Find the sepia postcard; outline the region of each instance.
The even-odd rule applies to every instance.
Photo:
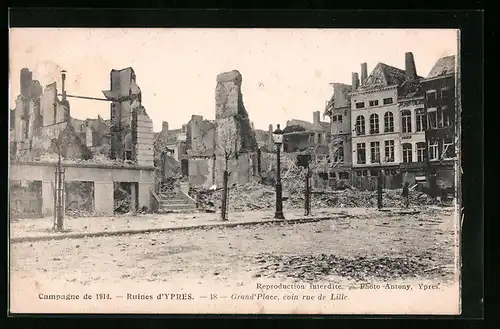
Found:
[[[11,28],[9,34],[10,159],[9,164],[9,311],[14,313],[268,314],[455,315],[461,314],[460,281],[460,89],[459,30],[445,29],[238,29],[136,28]]]

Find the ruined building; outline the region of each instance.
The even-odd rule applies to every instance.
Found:
[[[350,173],[352,165],[351,140],[351,105],[349,93],[352,91],[352,86],[340,83],[332,83],[333,91],[332,97],[326,104],[324,115],[330,116],[330,135],[329,152],[330,156],[329,177],[330,180],[348,180],[350,177]],[[366,67],[366,63],[362,63],[362,67]],[[367,73],[364,69],[361,71]]]
[[[153,148],[153,141],[154,137],[152,120],[148,116],[145,109],[142,105],[141,91],[136,82],[136,76],[134,70],[130,67],[120,70],[112,70],[110,74],[111,85],[110,90],[102,92],[111,103],[111,158],[129,160],[143,166],[153,166],[154,151]]]
[[[435,64],[425,79],[420,80],[425,94],[425,114],[427,121],[427,129],[425,133],[425,137],[427,145],[427,149],[429,172],[436,178],[434,184],[441,188],[447,188],[451,189],[455,187],[455,182],[454,178],[457,147],[455,142],[456,136],[456,121],[459,115],[457,110],[458,106],[457,99],[455,91],[457,71],[455,56],[447,56],[437,60]]]
[[[59,94],[55,81],[42,89],[38,81],[32,79],[32,73],[27,69],[21,70],[21,94],[17,97],[16,108],[11,113],[11,123],[13,127],[11,170],[10,175],[11,186],[22,188],[35,189],[34,193],[11,193],[11,209],[22,214],[35,212],[39,215],[48,215],[54,212],[56,188],[59,184],[54,173],[60,158],[64,173],[61,177],[62,194],[65,195],[62,206],[67,211],[84,206],[89,213],[111,215],[115,210],[117,183],[121,186],[127,185],[130,211],[154,207],[152,196],[154,190],[152,134],[152,123],[141,104],[140,88],[135,84],[135,75],[130,67],[123,70],[113,70],[111,74],[111,90],[105,92],[106,99],[66,94],[65,85],[65,71],[62,72],[62,90]],[[100,118],[80,120],[71,117],[68,97],[73,97],[112,102],[111,121]],[[116,143],[110,146],[110,138]]]
[[[20,157],[30,159],[37,158],[45,153],[56,153],[65,158],[79,158],[88,159],[92,156],[85,144],[85,137],[78,133],[70,115],[70,105],[66,97],[65,86],[65,77],[63,73],[62,84],[62,100],[59,99],[57,87],[55,82],[48,85],[43,89],[38,81],[32,79],[32,72],[24,67],[21,71],[21,92],[16,101],[16,108],[11,119],[14,126],[14,138],[11,146],[12,154],[16,159]]]
[[[317,146],[327,146],[329,138],[329,123],[321,121],[321,115],[320,111],[315,111],[313,114],[313,123],[307,121],[295,119],[288,120],[284,129],[283,142],[283,148],[284,152],[291,152],[304,151]]]

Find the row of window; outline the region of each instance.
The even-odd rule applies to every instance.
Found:
[[[384,141],[384,148],[385,162],[395,162],[394,155],[394,143],[393,139],[388,141]],[[380,154],[380,142],[376,141],[370,143],[370,147],[371,163],[375,164],[376,163],[381,163]],[[357,164],[366,164],[366,143],[357,143],[356,147],[357,157]]]
[[[437,160],[441,158],[452,158],[455,152],[453,139],[443,140],[442,154],[439,154],[439,145],[437,141],[431,142],[429,144],[428,150],[429,160]],[[380,142],[376,141],[374,142],[370,142],[370,149],[371,163],[376,164],[381,163],[380,152]],[[394,162],[394,140],[389,140],[384,142],[384,150],[385,162]],[[404,143],[402,146],[403,163],[409,163],[414,162],[413,155],[413,145],[410,143]],[[366,164],[366,143],[357,143],[356,147],[357,157],[357,164]],[[426,144],[425,142],[416,143],[416,162],[424,162],[427,154]]]
[[[383,101],[383,105],[389,105],[394,103],[392,97],[388,97],[390,98],[384,98]],[[361,102],[357,102],[355,103],[355,107],[356,109],[365,108],[365,102],[363,101]],[[370,100],[368,103],[370,107],[378,106],[379,104],[379,100]]]
[[[425,110],[423,108],[415,110],[415,132],[422,132],[428,129],[434,129],[446,127],[450,127],[452,124],[452,114],[445,105],[439,112],[436,108],[431,109],[430,108],[426,118]],[[401,113],[401,133],[410,133],[413,131],[412,122],[412,112],[409,110],[403,110]],[[371,114],[369,118],[369,134],[376,134],[380,133],[379,122],[379,118],[378,114]],[[394,132],[394,117],[391,111],[384,114],[384,133]],[[366,134],[365,119],[363,115],[356,116],[355,132],[358,137]]]
[[[453,97],[453,91],[451,88],[447,87],[445,87],[438,91],[436,90],[430,90],[426,92],[426,99],[429,101],[437,100],[438,98],[443,99],[448,99]]]
[[[392,112],[386,112],[384,115],[384,132],[387,133],[394,132],[394,116]],[[355,128],[355,132],[357,136],[361,136],[366,134],[365,123],[365,117],[362,115],[358,115],[356,118]],[[371,114],[369,118],[370,122],[370,129],[369,134],[376,134],[380,133],[379,126],[379,118],[378,114]]]

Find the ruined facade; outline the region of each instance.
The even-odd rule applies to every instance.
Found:
[[[112,70],[110,74],[111,88],[107,91],[103,91],[104,96],[111,102],[111,109],[110,113],[111,123],[111,158],[129,160],[143,166],[153,166],[154,159],[153,141],[154,137],[152,121],[147,114],[145,109],[142,105],[141,91],[136,82],[136,76],[134,70],[130,67],[120,70]]]
[[[19,155],[22,151],[29,150],[29,142],[32,136],[37,135],[37,129],[43,125],[43,115],[41,107],[42,86],[40,84],[37,80],[33,80],[33,74],[29,69],[23,68],[20,73],[20,93],[16,100],[16,106],[12,114],[11,120],[14,127],[14,136],[12,146],[14,155]],[[54,106],[52,103],[52,109]]]
[[[215,104],[216,108],[215,119],[215,183],[219,185],[222,183],[223,172],[226,165],[226,157],[228,161],[228,168],[231,173],[229,180],[230,184],[235,183],[247,183],[254,172],[252,168],[255,164],[255,154],[257,150],[257,144],[254,131],[252,129],[249,117],[244,105],[241,88],[242,82],[242,75],[237,71],[233,71],[222,73],[218,75],[216,81]]]
[[[101,118],[81,120],[71,117],[69,101],[66,97],[77,97],[105,101],[91,97],[67,95],[65,88],[65,71],[62,72],[62,90],[59,94],[55,81],[42,89],[38,81],[32,79],[32,73],[25,68],[21,72],[21,94],[17,97],[16,108],[11,113],[12,136],[11,143],[11,183],[17,185],[19,181],[38,182],[42,186],[41,199],[43,206],[30,209],[48,215],[54,212],[55,179],[54,171],[60,157],[63,168],[67,169],[63,179],[63,186],[84,186],[93,191],[91,206],[80,203],[79,188],[64,189],[66,202],[72,203],[63,205],[67,211],[82,206],[97,214],[112,215],[114,210],[113,199],[113,185],[115,181],[124,182],[131,185],[131,210],[153,206],[151,195],[154,185],[153,174],[152,124],[140,102],[140,91],[136,85],[132,70],[120,70],[131,73],[132,81],[129,86],[129,97],[120,97],[125,93],[119,76],[117,83],[116,74],[112,74],[112,91],[106,92],[113,102],[118,102],[125,109],[124,114],[114,112],[113,117],[115,123],[117,117],[126,121],[125,126],[129,129],[122,140],[123,149],[129,150],[134,159],[125,165],[122,158],[115,158],[119,163],[110,159],[110,122]],[[12,194],[14,205],[18,200],[16,194]],[[127,98],[130,101],[127,108]],[[118,152],[115,147],[114,154]]]
[[[455,56],[449,56],[438,59],[426,78],[421,80],[422,86],[425,93],[425,113],[427,117],[427,129],[425,133],[427,148],[429,172],[435,177],[435,183],[438,187],[452,189],[455,185],[454,175],[455,171],[454,165],[456,158],[456,130],[455,125],[457,118],[457,97],[455,92],[456,80],[456,69]]]
[[[342,180],[349,179],[352,165],[351,134],[351,105],[349,93],[352,91],[352,86],[340,83],[332,83],[333,91],[331,99],[327,102],[324,114],[330,117],[330,133],[329,152],[330,156],[329,179],[338,180]],[[362,76],[366,75],[366,71],[362,70]],[[361,68],[366,68],[365,62]]]
[[[283,137],[283,152],[301,152],[317,146],[327,146],[329,141],[329,123],[321,121],[321,115],[320,111],[315,111],[313,114],[313,119],[312,123],[304,120],[292,119],[287,121]]]

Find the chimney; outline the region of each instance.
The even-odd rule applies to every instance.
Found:
[[[367,64],[366,62],[361,64],[361,84],[366,80],[367,76]]]
[[[359,80],[358,73],[354,72],[352,74],[352,91],[356,91],[358,89],[359,85]]]
[[[163,121],[162,124],[162,132],[167,132],[169,128],[169,125],[167,121]]]
[[[250,124],[252,130],[255,130],[254,125],[254,124],[252,121]]]
[[[405,72],[406,80],[412,80],[416,79],[417,75],[417,73],[414,59],[413,54],[412,52],[407,52],[405,55]]]
[[[62,87],[62,101],[65,101],[66,99],[65,81],[66,79],[66,71],[64,70],[61,71]]]
[[[320,111],[317,111],[313,112],[313,124],[318,125],[320,122]]]

